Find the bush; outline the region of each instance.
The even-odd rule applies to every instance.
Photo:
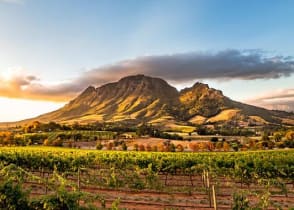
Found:
[[[218,138],[216,137],[211,137],[210,141],[213,142],[218,142]]]
[[[122,145],[122,150],[126,151],[127,150],[127,146],[125,142],[123,142]]]
[[[140,144],[139,147],[139,151],[145,151],[145,146],[142,144]]]
[[[96,149],[99,150],[101,150],[103,148],[103,144],[102,146],[101,142],[98,142],[96,145]]]
[[[294,140],[284,140],[283,142],[283,146],[289,148],[294,148]]]
[[[63,146],[63,142],[62,139],[58,138],[56,139],[52,142],[52,146]]]

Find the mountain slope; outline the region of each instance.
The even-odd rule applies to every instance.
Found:
[[[188,117],[191,117],[195,115],[200,115],[205,117],[209,117],[213,116],[217,114],[222,110],[226,109],[227,107],[227,103],[226,105],[227,99],[223,95],[221,91],[210,88],[207,84],[197,83],[190,88],[186,88],[181,91],[179,96],[180,102],[184,105],[187,112]]]
[[[280,123],[286,119],[294,119],[294,115],[290,113],[282,111],[277,111],[269,110],[251,105],[246,104],[232,100],[224,95],[221,91],[211,88],[207,84],[197,83],[190,88],[186,88],[180,92],[180,102],[185,105],[186,113],[186,118],[191,122],[199,120],[203,122],[208,122],[227,121],[233,118],[237,118],[240,120],[248,119],[252,116],[257,116],[261,118],[263,122]],[[207,119],[203,121],[203,117]],[[228,115],[225,117],[223,116]]]
[[[38,119],[42,121],[48,121],[48,119],[56,121],[78,120],[81,118],[88,119],[84,116],[88,116],[92,119],[92,114],[104,121],[114,121],[126,119],[144,119],[148,121],[155,118],[171,114],[167,111],[179,106],[178,95],[178,91],[162,79],[147,77],[143,75],[136,75],[123,78],[117,82],[104,85],[98,88],[89,87],[75,99],[71,101],[64,107],[56,111],[39,117]]]
[[[142,75],[136,75],[123,78],[117,82],[107,84],[97,88],[90,86],[76,98],[71,101],[62,108],[53,112],[45,114],[31,120],[36,120],[44,122],[53,121],[67,123],[78,121],[83,122],[104,121],[108,122],[125,121],[131,121],[136,124],[144,122],[155,122],[159,124],[178,123],[190,122],[199,123],[215,123],[232,120],[261,119],[262,122],[279,123],[283,121],[292,122],[294,118],[294,115],[286,112],[272,111],[234,101],[223,95],[221,91],[211,88],[207,84],[198,83],[179,92],[165,81],[159,78],[155,78]]]

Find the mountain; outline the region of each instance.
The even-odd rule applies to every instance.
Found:
[[[168,84],[165,80],[142,75],[135,75],[123,78],[116,82],[107,84],[97,88],[90,86],[86,89],[77,97],[60,109],[50,113],[45,114],[30,120],[37,120],[43,122],[55,121],[63,123],[84,122],[84,123],[97,121],[112,122],[118,122],[127,121],[136,124],[146,122],[165,125],[194,123],[194,124],[227,122],[232,120],[240,122],[269,123],[288,123],[290,124],[294,122],[294,115],[286,112],[272,111],[254,106],[245,104],[232,100],[224,95],[221,91],[211,88],[207,84],[197,83],[190,87],[180,91]]]
[[[148,121],[157,118],[170,114],[166,111],[179,106],[178,92],[177,89],[171,86],[164,80],[157,78],[153,78],[142,75],[136,75],[123,78],[117,82],[104,85],[98,88],[89,87],[76,98],[60,109],[51,113],[40,116],[38,119],[42,121],[94,121],[92,120],[109,121],[134,120],[140,121],[144,120]]]
[[[196,83],[193,87],[184,89],[180,93],[180,102],[184,105],[187,112],[187,119],[191,122],[196,119],[197,120],[201,120],[204,122],[215,122],[233,120],[243,121],[254,123],[281,123],[286,122],[286,118],[289,122],[294,119],[294,115],[288,112],[268,110],[266,109],[250,105],[235,101],[223,95],[222,91],[211,88],[206,84]]]

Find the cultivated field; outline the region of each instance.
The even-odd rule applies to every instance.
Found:
[[[55,196],[61,200],[72,199],[76,201],[78,206],[87,206],[91,204],[93,208],[159,209],[213,209],[215,205],[219,209],[242,209],[239,207],[251,207],[257,209],[291,209],[294,205],[294,150],[259,151],[245,152],[223,152],[181,153],[100,151],[56,148],[50,147],[3,147],[0,152],[1,174],[2,183],[8,177],[21,185],[25,189],[30,189],[30,199],[42,198],[46,201],[46,196]]]

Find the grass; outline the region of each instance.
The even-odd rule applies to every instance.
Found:
[[[258,116],[249,116],[249,118],[255,121],[261,123],[266,124],[269,123],[262,118]]]
[[[189,133],[195,131],[195,127],[193,126],[188,126],[182,125],[172,124],[174,125],[170,125],[170,129],[175,132]]]
[[[188,121],[195,124],[199,124],[199,125],[204,123],[207,119],[205,117],[198,115],[196,116],[195,116]]]
[[[215,116],[208,119],[208,122],[212,122],[227,121],[231,119],[239,113],[241,111],[238,109],[227,109],[229,110],[225,110]]]

